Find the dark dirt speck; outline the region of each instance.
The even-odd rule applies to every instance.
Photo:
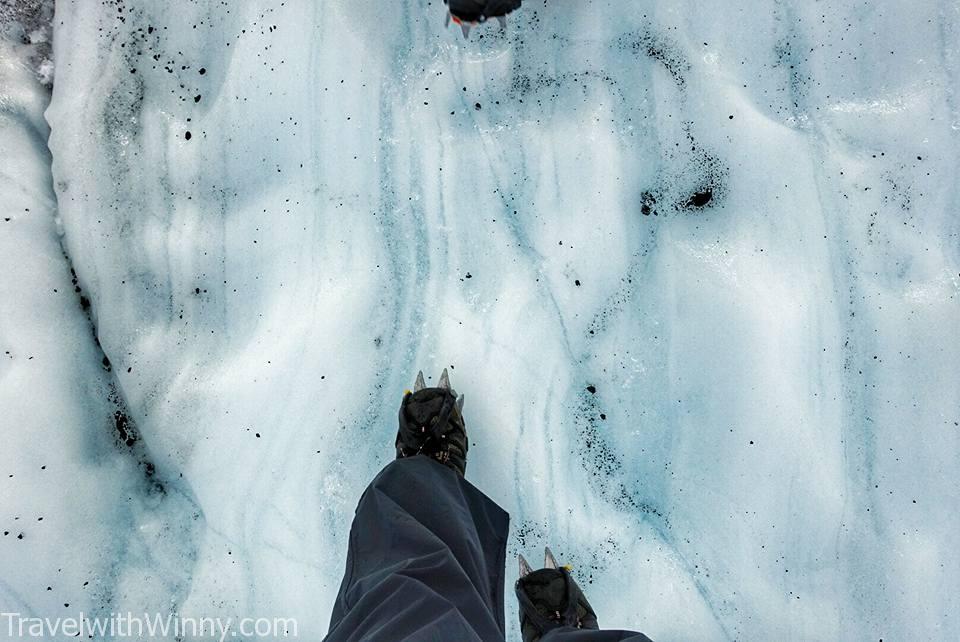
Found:
[[[694,207],[698,208],[706,206],[713,199],[713,193],[711,189],[707,189],[703,191],[697,192],[690,197],[686,204],[686,207]]]

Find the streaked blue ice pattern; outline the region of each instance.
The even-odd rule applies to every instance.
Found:
[[[4,222],[0,222],[0,423],[0,610],[41,616],[157,610],[198,617],[297,617],[301,639],[320,639],[341,577],[352,510],[365,484],[392,456],[396,407],[420,367],[435,378],[446,366],[465,402],[471,445],[468,478],[512,513],[510,555],[550,546],[574,566],[604,625],[641,629],[656,640],[947,640],[960,638],[960,565],[955,542],[960,526],[960,225],[957,181],[960,146],[960,10],[956,2],[527,0],[504,34],[485,26],[466,40],[444,26],[440,2],[358,0],[193,2],[60,0],[53,21],[53,95],[30,74],[30,46],[5,39],[0,104]],[[515,605],[508,598],[509,639],[517,640]]]

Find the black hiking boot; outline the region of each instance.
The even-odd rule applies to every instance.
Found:
[[[464,38],[468,38],[471,28],[485,22],[491,18],[497,18],[502,31],[506,29],[506,16],[521,6],[522,0],[443,0],[448,6],[448,12],[446,18],[446,26],[452,21],[461,27]]]
[[[422,372],[418,373],[413,393],[407,391],[404,395],[399,413],[399,428],[395,444],[398,459],[419,454],[425,455],[453,469],[463,476],[465,472],[468,444],[464,420],[461,413],[464,397],[451,389],[447,370],[444,368],[437,387],[426,389]]]
[[[599,630],[596,614],[584,595],[570,574],[568,567],[559,567],[550,549],[546,547],[544,567],[534,572],[522,555],[519,556],[520,576],[516,583],[515,588],[520,607],[519,613],[523,642],[536,642],[550,630],[564,626],[579,629]]]

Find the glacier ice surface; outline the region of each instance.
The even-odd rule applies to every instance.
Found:
[[[444,366],[462,393],[472,442],[467,477],[512,513],[511,554],[551,545],[580,578],[605,625],[638,628],[657,640],[957,639],[960,447],[958,199],[960,14],[954,2],[883,3],[839,2],[527,2],[504,35],[484,26],[465,40],[444,25],[439,3],[350,1],[99,3],[61,0],[53,22],[53,65],[35,55],[45,32],[6,37],[0,50],[0,267],[0,610],[45,617],[163,609],[197,617],[285,616],[298,618],[303,639],[321,638],[341,576],[352,509],[367,481],[391,458],[396,406],[419,368],[435,377]],[[509,638],[516,639],[515,608],[508,596]]]

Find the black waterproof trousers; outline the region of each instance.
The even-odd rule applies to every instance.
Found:
[[[380,472],[361,497],[351,529],[345,574],[334,606],[327,642],[367,640],[389,642],[410,640],[503,642],[504,638],[504,567],[509,514],[454,471],[426,457],[416,456],[393,461]],[[645,635],[620,631],[582,631],[566,628],[555,630],[543,637],[541,642],[650,642]]]

